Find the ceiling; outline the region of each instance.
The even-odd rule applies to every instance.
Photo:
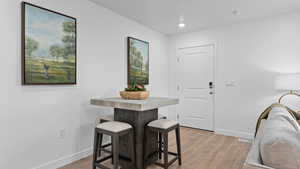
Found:
[[[173,34],[192,31],[227,24],[238,22],[245,20],[271,16],[298,10],[300,7],[300,0],[90,0],[113,11],[121,15],[129,18],[160,32],[167,34]],[[186,28],[179,28],[178,25],[181,17],[186,25]]]

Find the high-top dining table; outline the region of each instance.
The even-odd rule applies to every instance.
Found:
[[[127,100],[120,98],[115,97],[113,98],[95,98],[91,99],[91,104],[94,105],[114,108],[114,120],[128,123],[133,126],[134,130],[135,140],[135,145],[136,165],[136,169],[144,169],[144,167],[152,163],[158,159],[158,154],[156,153],[158,149],[157,142],[159,136],[155,133],[146,133],[149,134],[147,142],[147,146],[143,144],[145,143],[144,136],[145,133],[144,128],[146,124],[154,120],[158,119],[158,108],[170,105],[174,105],[179,103],[179,100],[174,98],[152,97],[145,100]],[[120,155],[129,157],[128,156],[129,149],[133,147],[128,146],[127,141],[128,138],[125,136],[120,138]],[[123,169],[131,169],[129,163],[120,159],[120,163]],[[145,147],[147,147],[147,152],[143,152]],[[151,158],[145,158],[149,156]]]

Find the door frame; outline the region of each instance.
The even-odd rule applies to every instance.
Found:
[[[217,86],[216,81],[216,76],[217,64],[216,45],[215,43],[204,43],[206,44],[193,45],[189,45],[182,47],[177,47],[176,50],[176,55],[175,60],[176,58],[175,65],[175,95],[178,99],[179,97],[179,93],[177,88],[179,81],[179,74],[178,76],[180,55],[179,49],[180,50],[192,48],[202,47],[211,46],[213,47],[213,78],[214,88],[213,92],[214,92],[212,104],[213,106],[212,110],[213,124],[213,132],[217,131],[216,130],[216,117],[215,112],[216,108],[216,94],[217,96],[216,89]],[[179,118],[178,120],[179,115],[178,108],[175,109],[176,113],[176,119],[178,122]]]

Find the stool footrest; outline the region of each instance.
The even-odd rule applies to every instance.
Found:
[[[177,156],[175,157],[167,163],[167,167],[168,167],[174,163],[178,158]],[[155,164],[161,167],[165,167],[164,164],[157,162]]]
[[[178,153],[170,152],[167,153],[174,156],[175,156],[170,162],[169,161],[170,165],[175,162],[178,158]],[[156,155],[157,153],[162,152],[158,150],[158,151],[153,152],[150,154],[149,154],[147,159],[152,156]],[[160,166],[163,164],[156,162],[155,164],[157,164]],[[158,164],[162,164],[160,165]]]
[[[109,159],[112,158],[112,155],[110,155],[108,156],[103,158],[96,161],[96,163],[100,163]]]
[[[178,153],[170,152],[167,153],[174,156],[178,156]],[[159,150],[155,152],[154,152],[149,155],[150,156],[155,153],[159,153],[157,152],[163,153],[163,150]]]
[[[94,165],[102,169],[110,169],[110,168],[101,164],[97,163],[94,164]]]
[[[108,147],[112,145],[111,143],[107,143],[107,144],[100,146],[103,148],[104,148]]]
[[[148,155],[148,157],[154,156],[155,155],[160,152],[164,152],[159,150],[157,151],[155,151]],[[170,152],[167,153],[174,156],[178,156],[178,153]]]
[[[169,152],[167,153],[174,156],[178,156],[178,154],[173,152]]]
[[[103,158],[96,161],[96,163],[100,163],[109,159],[113,157],[113,155],[109,155],[109,156]],[[132,160],[129,158],[125,156],[119,155],[119,159],[121,159],[125,161],[131,162]]]

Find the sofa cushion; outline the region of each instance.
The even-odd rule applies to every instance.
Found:
[[[270,113],[268,118],[265,124],[264,130],[264,134],[261,140],[260,144],[260,148],[261,156],[263,164],[277,169],[300,169],[300,128],[298,123],[294,117],[288,112],[283,108],[278,107],[273,109]]]

